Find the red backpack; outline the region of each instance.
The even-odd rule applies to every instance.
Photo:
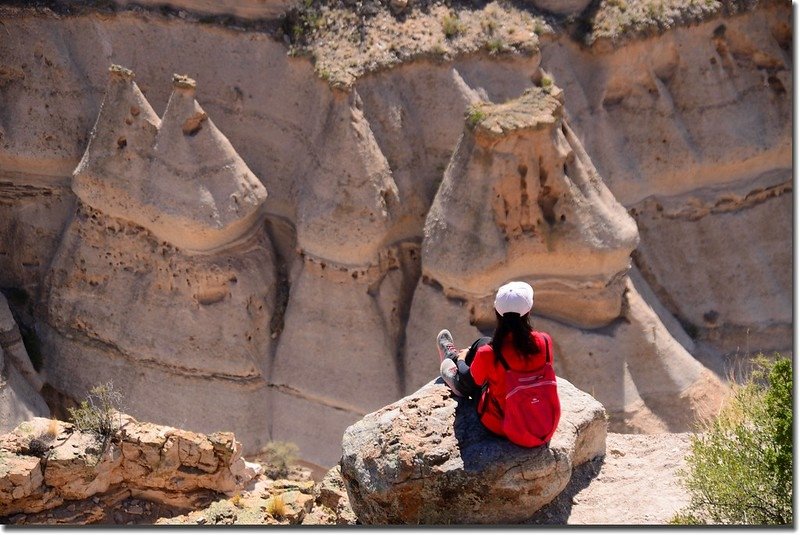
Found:
[[[535,447],[548,444],[559,422],[561,410],[557,389],[556,376],[552,365],[553,359],[550,336],[542,332],[541,336],[545,344],[545,363],[540,369],[533,371],[516,371],[511,369],[499,351],[495,351],[495,356],[505,369],[506,394],[502,428],[505,435],[511,442],[524,447]]]

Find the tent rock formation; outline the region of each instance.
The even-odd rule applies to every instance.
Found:
[[[267,423],[261,414],[241,410],[255,401],[266,405],[266,361],[272,346],[270,327],[276,285],[273,246],[262,223],[266,191],[194,99],[194,81],[178,76],[164,116],[159,120],[141,93],[128,70],[112,66],[107,92],[87,150],[74,174],[73,187],[80,200],[47,276],[46,319],[39,334],[54,354],[45,360],[45,371],[55,389],[80,400],[93,385],[113,380],[126,399],[126,409],[140,418],[205,431],[233,429],[252,447],[267,441]]]

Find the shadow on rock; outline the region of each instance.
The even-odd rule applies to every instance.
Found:
[[[598,457],[579,466],[574,469],[570,481],[565,489],[550,503],[541,509],[526,523],[541,525],[566,525],[572,512],[575,496],[588,487],[600,471],[605,461],[605,456]]]

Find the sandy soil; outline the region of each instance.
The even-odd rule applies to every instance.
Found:
[[[606,457],[586,463],[577,469],[564,492],[554,501],[531,519],[531,524],[610,525],[666,525],[673,515],[689,503],[689,494],[680,484],[677,472],[686,466],[685,457],[690,450],[690,433],[639,435],[609,433],[607,439]]]

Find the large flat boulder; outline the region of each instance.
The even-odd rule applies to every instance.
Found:
[[[368,415],[347,429],[343,437],[340,467],[352,508],[361,524],[510,524],[524,521],[557,496],[569,482],[574,467],[605,453],[607,422],[604,408],[599,402],[559,377],[558,386],[563,415],[549,447],[523,448],[489,433],[478,420],[474,401],[454,398],[440,379],[430,382],[411,395]]]

